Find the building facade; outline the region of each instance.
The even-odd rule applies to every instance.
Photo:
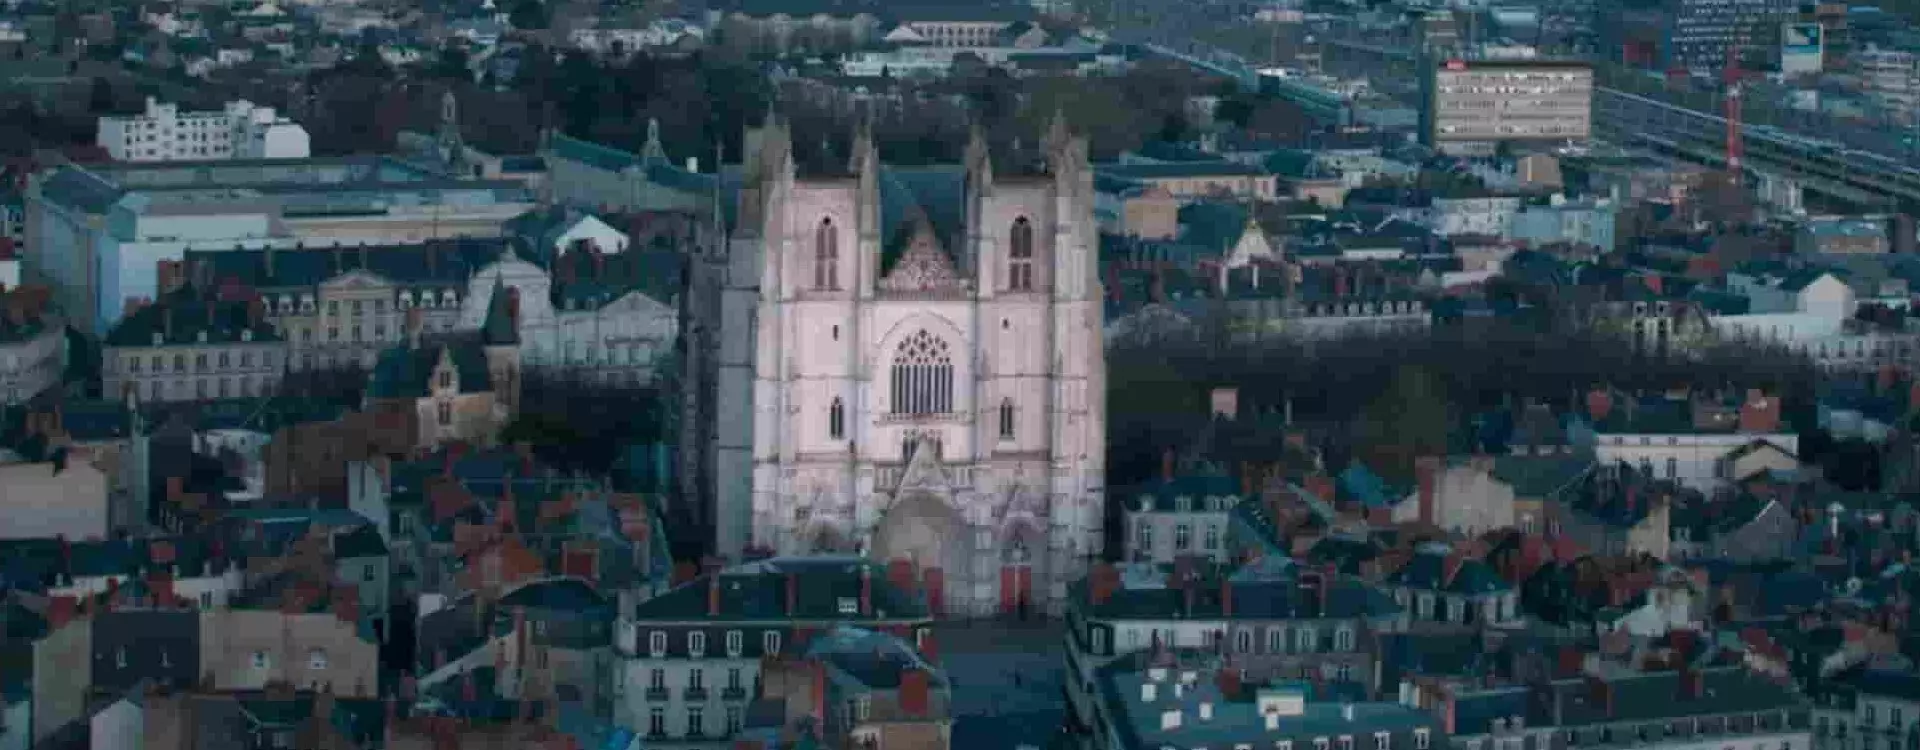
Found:
[[[753,135],[722,305],[718,456],[718,543],[723,556],[764,548],[781,553],[859,550],[881,561],[905,560],[933,580],[948,608],[970,613],[1059,603],[1089,557],[1100,552],[1103,485],[1104,373],[1093,182],[1084,143],[1057,121],[1045,144],[1046,172],[999,171],[977,135],[962,167],[901,169],[882,166],[868,134],[856,136],[850,170],[827,172],[797,170],[787,125],[777,119]]]
[[[1422,79],[1425,96],[1421,134],[1426,143],[1449,153],[1489,155],[1501,143],[1559,143],[1585,140],[1590,136],[1593,87],[1592,66],[1579,62],[1542,60],[1476,60],[1450,59],[1436,63]]]
[[[100,117],[96,142],[118,162],[199,161],[233,159],[302,159],[310,157],[310,138],[304,127],[278,115],[273,108],[260,107],[244,100],[230,102],[218,111],[181,112],[177,104],[163,103],[149,96],[143,114],[121,117]]]
[[[137,309],[110,332],[103,343],[102,368],[103,392],[115,398],[132,396],[146,402],[156,403],[270,395],[277,389],[286,359],[286,344],[265,320],[263,306],[246,302],[230,302],[203,298],[185,287],[151,304]]]

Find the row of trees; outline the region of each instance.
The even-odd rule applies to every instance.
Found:
[[[1298,423],[1345,427],[1329,447],[1336,453],[1349,451],[1389,478],[1409,477],[1414,456],[1444,452],[1463,443],[1463,425],[1473,413],[1530,398],[1569,407],[1595,386],[1606,385],[1633,393],[1676,389],[1761,388],[1785,398],[1790,419],[1801,425],[1811,404],[1815,372],[1808,360],[1783,350],[1717,345],[1669,357],[1637,352],[1625,342],[1594,332],[1544,333],[1521,325],[1495,325],[1470,329],[1445,328],[1414,335],[1347,338],[1309,343],[1291,340],[1229,341],[1220,330],[1183,341],[1156,340],[1150,346],[1120,341],[1108,348],[1110,481],[1119,484],[1143,481],[1158,467],[1157,456],[1169,446],[1190,445],[1208,420],[1207,394],[1216,386],[1238,387],[1243,408],[1274,411],[1289,405]]]

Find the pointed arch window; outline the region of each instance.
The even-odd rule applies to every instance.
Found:
[[[1030,220],[1025,217],[1018,217],[1012,224],[1009,235],[1009,260],[1008,287],[1010,291],[1032,291],[1034,287],[1034,232]]]
[[[953,363],[948,343],[921,329],[903,340],[896,351],[891,373],[891,413],[898,415],[926,415],[951,413],[953,405]]]
[[[838,254],[837,229],[830,218],[823,218],[816,231],[815,242],[814,287],[820,290],[838,290]]]
[[[999,437],[1003,440],[1012,440],[1015,436],[1015,408],[1011,399],[1003,399],[999,407],[998,416]]]
[[[843,399],[835,397],[831,404],[829,412],[829,427],[830,439],[839,440],[844,438],[845,430],[845,411]]]

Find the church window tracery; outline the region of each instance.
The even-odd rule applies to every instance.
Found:
[[[1025,217],[1019,217],[1012,224],[1009,235],[1009,263],[1008,286],[1010,291],[1032,291],[1034,287],[1034,234],[1031,222]]]
[[[948,343],[922,329],[903,340],[896,351],[891,374],[891,413],[898,415],[929,415],[950,413],[953,409],[953,363]]]
[[[830,218],[823,218],[816,231],[815,242],[814,287],[819,290],[838,290],[837,260],[837,230]]]

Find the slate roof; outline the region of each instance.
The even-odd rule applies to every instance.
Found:
[[[118,322],[106,336],[104,344],[109,347],[139,347],[280,342],[280,336],[264,318],[252,320],[248,302],[212,299],[201,296],[189,285],[159,299]]]
[[[1383,585],[1473,596],[1479,596],[1509,591],[1512,587],[1497,574],[1491,566],[1478,559],[1463,559],[1458,561],[1458,568],[1452,575],[1448,576],[1449,558],[1446,549],[1420,549],[1403,565],[1382,581]]]
[[[449,357],[456,371],[456,384],[460,393],[467,394],[487,392],[493,389],[487,359],[480,343],[471,337],[458,337],[451,340],[438,342],[424,342],[418,347],[403,343],[382,352],[369,379],[368,394],[370,398],[424,398],[431,394],[431,378],[443,355]]]
[[[713,575],[704,576],[639,604],[632,618],[642,622],[735,621],[840,621],[924,619],[930,615],[925,601],[918,594],[891,586],[885,568],[854,557],[819,556],[815,557],[778,557],[725,569],[718,573],[721,596],[721,613],[717,618],[708,614],[709,585]],[[870,579],[873,613],[867,616],[843,614],[840,605],[843,599],[859,600],[863,570]],[[789,614],[786,603],[788,574],[793,576],[796,596],[795,612]]]
[[[188,264],[204,263],[210,267],[211,282],[216,289],[235,284],[264,291],[307,289],[349,272],[365,270],[404,288],[454,289],[463,292],[471,275],[510,252],[521,252],[521,242],[496,238],[461,238],[401,244],[312,247],[281,249],[188,250],[184,257]]]
[[[945,686],[945,678],[920,656],[912,646],[897,636],[872,630],[840,625],[808,641],[806,657],[820,660],[848,679],[867,689],[887,691],[899,689],[905,672],[915,670],[929,673],[934,688]]]
[[[1543,497],[1568,488],[1595,465],[1593,459],[1585,457],[1560,455],[1540,456],[1500,456],[1495,458],[1493,476],[1510,485],[1518,497]]]
[[[1364,619],[1391,616],[1402,608],[1381,592],[1355,578],[1335,577],[1323,599],[1310,589],[1303,589],[1292,567],[1259,569],[1264,575],[1237,576],[1235,571],[1245,571],[1252,567],[1205,566],[1195,571],[1196,578],[1186,587],[1169,586],[1169,579],[1176,569],[1173,565],[1133,564],[1122,567],[1122,584],[1101,604],[1092,604],[1087,579],[1071,585],[1071,599],[1085,616],[1104,620],[1153,620],[1175,618],[1224,618],[1223,593],[1227,578],[1232,577],[1232,620],[1325,619]]]
[[[1573,727],[1619,723],[1645,723],[1687,717],[1708,717],[1806,708],[1808,704],[1790,688],[1773,683],[1741,667],[1700,669],[1703,689],[1700,696],[1679,701],[1681,675],[1677,672],[1650,672],[1608,681],[1612,688],[1612,711],[1595,701],[1588,699],[1591,689],[1586,680],[1555,681],[1551,686],[1561,711],[1560,727]]]

